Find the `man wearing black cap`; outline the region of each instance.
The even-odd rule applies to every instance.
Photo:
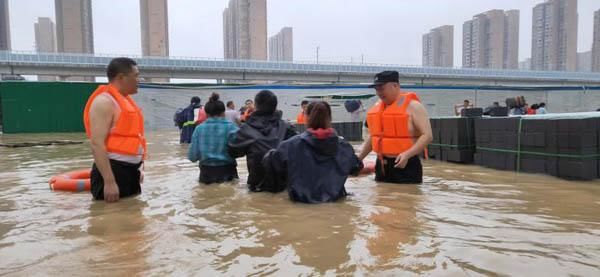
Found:
[[[422,183],[422,166],[418,154],[422,152],[432,140],[432,133],[428,113],[415,93],[401,92],[399,82],[399,73],[395,71],[384,71],[375,75],[374,83],[370,87],[375,88],[376,94],[380,99],[367,113],[367,123],[370,135],[368,140],[363,146],[359,159],[363,160],[371,151],[375,151],[378,156],[376,164],[376,181],[395,183]]]

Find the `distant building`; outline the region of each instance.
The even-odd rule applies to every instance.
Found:
[[[57,51],[60,53],[86,53],[90,54],[94,53],[92,14],[92,9],[91,0],[55,0],[56,26],[56,35]],[[95,77],[63,77],[60,79],[72,81],[94,81]]]
[[[142,49],[142,56],[165,57],[169,57],[169,44],[168,21],[168,5],[167,0],[140,0],[141,39]],[[146,82],[155,82],[168,83],[170,78],[147,78]]]
[[[519,70],[531,70],[531,58],[528,58],[523,61],[519,62]]]
[[[39,17],[38,22],[34,24],[35,39],[36,51],[42,53],[52,53],[56,52],[56,45],[55,26],[51,19],[47,17]],[[58,79],[54,76],[38,76],[38,81],[55,81]]]
[[[423,35],[422,56],[422,66],[447,67],[453,67],[454,45],[454,26],[446,25],[432,29],[429,33]]]
[[[592,71],[596,72],[600,72],[600,10],[599,10],[594,13],[594,32],[593,36],[592,57]]]
[[[269,60],[274,61],[293,61],[293,31],[291,27],[283,27],[280,32],[273,36],[269,38]]]
[[[519,10],[491,10],[474,16],[472,20],[466,21],[463,25],[463,67],[472,68],[518,69],[519,21]]]
[[[9,9],[8,4],[8,0],[0,0],[0,50],[11,50],[10,30]]]
[[[586,52],[578,53],[577,56],[577,71],[580,72],[590,72],[592,69],[592,54],[591,50]]]
[[[577,39],[578,23],[577,0],[549,0],[545,2],[537,5],[533,8],[532,25],[532,69],[537,70],[564,71],[575,71],[577,68]]]
[[[223,12],[224,59],[238,59],[267,60],[267,13],[266,0],[230,0],[229,5]]]

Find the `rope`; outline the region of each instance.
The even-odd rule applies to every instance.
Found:
[[[542,152],[528,151],[523,151],[513,150],[501,149],[477,146],[476,149],[479,150],[489,151],[494,152],[498,152],[515,154],[519,155],[520,154],[534,155],[548,157],[570,158],[577,159],[585,159],[596,158],[600,157],[600,154],[577,155],[573,154],[546,153]]]
[[[452,148],[467,148],[474,147],[477,145],[470,144],[464,145],[460,145],[442,144],[434,143],[430,143],[427,145],[436,146]]]

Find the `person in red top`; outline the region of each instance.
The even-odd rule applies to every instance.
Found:
[[[306,116],[305,114],[306,110],[307,105],[308,107],[308,102],[307,100],[303,100],[301,103],[301,111],[297,116],[297,124],[306,124]]]
[[[527,104],[526,103],[524,108],[525,108],[527,112],[527,115],[534,115],[536,114],[537,104],[532,104],[534,105],[530,106]]]
[[[144,135],[144,120],[141,110],[130,96],[137,93],[139,81],[139,70],[135,61],[128,58],[114,58],[109,64],[107,68],[108,85],[100,85],[88,99],[84,112],[84,123],[86,134],[90,139],[94,162],[91,172],[91,192],[94,199],[109,202],[116,202],[119,198],[135,195],[141,193],[141,175],[140,168],[143,160],[146,156],[146,141]]]

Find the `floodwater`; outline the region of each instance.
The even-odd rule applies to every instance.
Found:
[[[477,167],[428,161],[424,163],[425,181],[420,185],[397,185],[373,182],[373,176],[350,178],[345,185],[352,195],[337,203],[316,205],[295,204],[289,201],[286,194],[248,193],[244,183],[247,174],[244,161],[240,160],[240,182],[208,186],[197,183],[198,167],[185,159],[186,147],[179,145],[177,132],[158,131],[149,133],[150,158],[145,167],[146,176],[142,195],[112,204],[92,201],[88,193],[50,192],[47,182],[54,174],[91,166],[91,157],[88,144],[18,148],[0,147],[0,275],[199,275],[204,276],[277,275],[281,276],[310,275],[441,275],[445,276],[510,275],[544,276],[551,275],[600,276],[600,182],[570,182],[544,176],[508,173]],[[64,139],[84,141],[83,134],[54,134],[50,135],[0,135],[0,143]]]

